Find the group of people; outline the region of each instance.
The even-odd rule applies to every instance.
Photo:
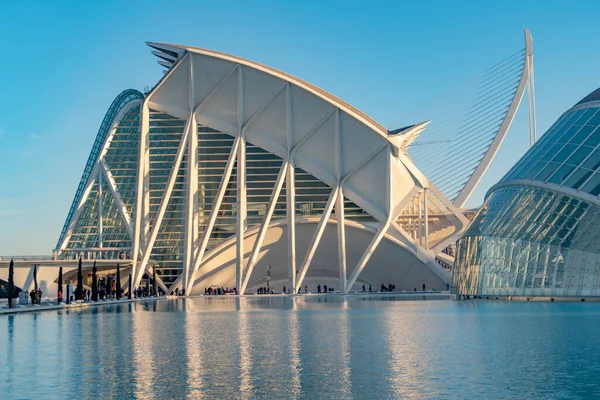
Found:
[[[334,288],[332,287],[328,287],[327,285],[323,285],[323,291],[321,290],[321,286],[319,283],[317,286],[317,293],[323,293],[334,292]],[[307,291],[307,287],[305,287],[305,292]]]
[[[274,292],[273,288],[261,287],[260,286],[257,290],[257,294],[259,295],[268,294],[274,294]],[[284,290],[285,292],[285,288],[284,286]]]
[[[237,288],[233,287],[232,289],[228,288],[222,288],[216,287],[218,288],[214,289],[211,287],[207,288],[205,288],[204,293],[206,295],[210,295],[208,296],[215,295],[229,295],[227,294],[238,295]],[[185,292],[182,294],[185,295]]]
[[[133,290],[133,297],[137,298],[141,298],[145,297],[156,296],[153,292],[153,287],[146,288],[146,287],[141,286]],[[161,290],[159,288],[158,290],[158,294],[155,294],[159,296],[163,294]]]
[[[29,293],[31,300],[32,304],[41,304],[42,295],[42,291],[39,287],[37,290],[37,293],[35,289],[32,289],[30,293]]]
[[[395,290],[395,285],[394,285],[390,283],[387,287],[382,283],[380,288],[380,292],[391,292]]]
[[[391,284],[391,283],[386,286],[386,285],[382,283],[380,287],[380,292],[391,292],[395,290],[395,284]],[[362,286],[362,292],[366,292],[367,291],[366,286],[364,283]],[[372,286],[370,284],[368,287],[368,292],[373,292]]]
[[[125,251],[120,251],[119,254],[119,259],[123,260],[124,259],[131,259],[131,253],[130,251],[124,252]]]

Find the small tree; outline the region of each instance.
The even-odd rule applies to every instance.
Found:
[[[152,278],[153,282],[153,295],[156,296],[157,296],[157,288],[156,271],[156,266],[153,266],[153,274]]]
[[[128,299],[131,299],[132,297],[132,277],[130,272],[129,276],[128,287]]]
[[[77,287],[75,291],[75,299],[78,300],[83,300],[84,298],[83,278],[82,269],[82,260],[80,256],[78,267],[77,278]]]
[[[8,287],[8,302],[9,308],[13,308],[14,294],[15,290],[14,283],[14,261],[11,259],[9,266]]]
[[[91,291],[92,301],[98,302],[98,285],[97,274],[96,261],[94,261],[92,272],[92,286]]]
[[[58,283],[57,300],[58,304],[60,304],[62,300],[62,296],[63,278],[63,272],[62,265],[59,269]]]
[[[121,299],[121,287],[120,270],[120,266],[121,265],[117,264],[116,271],[116,297],[117,299]]]
[[[40,304],[41,300],[39,294],[37,278],[37,264],[34,264],[33,274],[34,284],[34,294],[33,303],[36,304]]]
[[[108,276],[106,280],[106,296],[109,300],[111,298],[112,294],[112,276]]]

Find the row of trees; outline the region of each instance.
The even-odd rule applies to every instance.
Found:
[[[9,308],[14,308],[16,304],[15,299],[17,297],[17,293],[14,282],[14,261],[12,258],[9,265],[8,288],[8,302]],[[37,265],[34,265],[33,269],[34,291],[34,295],[32,298],[32,302],[35,304],[40,304],[41,300],[37,280]]]
[[[8,302],[9,308],[13,308],[17,304],[14,300],[16,296],[14,281],[14,261],[11,259],[9,266],[8,287]],[[82,258],[79,259],[77,278],[77,285],[74,294],[76,300],[84,300],[86,292],[83,285]],[[92,276],[91,300],[98,301],[98,282],[96,262],[93,263]],[[120,269],[120,265],[117,263],[116,272],[116,299],[122,299],[122,291]],[[37,265],[34,265],[33,270],[34,289],[35,295],[34,303],[40,304],[41,300],[39,294],[37,278]],[[60,304],[63,299],[62,291],[63,283],[63,268],[59,266],[58,287],[58,303]],[[153,267],[152,282],[153,280],[153,294],[158,293],[157,288],[156,271]],[[129,273],[128,292],[128,298],[132,299],[132,277]],[[146,284],[146,293],[150,293],[149,281],[147,279]],[[110,278],[109,279],[109,293],[112,286]]]
[[[75,298],[78,300],[83,300],[85,296],[85,290],[83,286],[82,259],[79,260],[78,270],[77,287],[75,291]],[[91,300],[98,301],[99,294],[98,285],[98,280],[96,262],[94,262],[92,270]],[[120,300],[123,296],[121,280],[120,265],[117,263],[116,270],[115,297]],[[132,288],[132,277],[129,273],[127,298],[131,299],[133,291]],[[158,293],[157,288],[156,270],[153,267],[153,293]],[[112,280],[109,276],[107,287],[110,294],[112,287]],[[149,282],[147,279],[146,286],[146,292],[149,293]],[[59,278],[62,283],[62,267],[61,270],[61,277]]]

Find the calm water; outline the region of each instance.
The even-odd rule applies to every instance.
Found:
[[[314,297],[304,298],[265,297],[245,299],[225,298],[205,298],[162,300],[158,302],[103,306],[82,311],[63,311],[0,317],[0,398],[138,398],[142,399],[225,398],[329,398],[334,399],[357,398],[600,398],[600,303],[536,303],[425,301],[400,301],[394,298]]]

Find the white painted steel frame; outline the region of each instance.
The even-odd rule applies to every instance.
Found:
[[[215,54],[209,56],[236,62],[202,99],[196,99],[194,58],[187,52],[180,56],[176,63],[143,102],[140,112],[139,161],[137,177],[135,220],[133,224],[114,183],[112,175],[104,162],[94,174],[103,173],[133,239],[134,266],[133,270],[134,286],[138,286],[145,271],[149,271],[151,253],[174,187],[183,157],[187,153],[183,272],[171,286],[169,291],[182,286],[189,295],[197,279],[202,278],[200,271],[214,226],[234,168],[237,162],[236,269],[236,286],[243,294],[256,264],[282,188],[286,184],[286,205],[289,287],[299,293],[334,208],[336,213],[339,273],[342,290],[346,292],[351,289],[392,224],[398,229],[393,221],[419,191],[432,190],[448,210],[466,227],[466,219],[459,210],[443,197],[416,168],[401,149],[402,143],[392,142],[374,121],[326,92],[267,68]],[[247,229],[246,162],[246,138],[249,125],[279,97],[285,90],[285,153],[277,155],[283,159],[267,208],[266,213],[246,265],[244,265],[244,233]],[[149,105],[161,112],[166,112],[154,97],[178,68],[184,68],[185,62],[189,62],[188,81],[186,90],[188,115],[185,128],[159,209],[150,229],[149,210]],[[236,79],[237,128],[235,132],[223,131],[235,138],[202,238],[198,234],[198,120],[217,94],[232,79]],[[324,126],[333,122],[334,128],[334,182],[325,208],[300,268],[296,270],[295,157],[306,151],[301,148],[316,136],[322,137]],[[347,279],[344,202],[345,195],[353,202],[352,188],[346,188],[355,175],[379,156],[384,151],[386,168],[377,172],[385,176],[385,217],[376,218],[380,224],[369,245]],[[285,80],[245,123],[244,119],[245,87],[243,68],[251,67]],[[294,108],[292,92],[294,84],[328,102],[329,110],[295,143],[294,120]],[[370,154],[362,155],[359,161],[349,171],[343,161],[353,146],[351,136],[345,137],[342,127],[342,118],[345,112],[379,134],[378,140],[384,139],[381,145],[373,148]],[[394,171],[400,165],[412,178],[402,184],[417,185],[402,197],[394,200]],[[411,233],[402,239],[414,253],[427,252],[427,205],[425,211],[425,233],[426,249],[421,248]],[[419,240],[422,236],[422,217],[419,211]],[[162,289],[168,291],[163,282],[158,279]],[[92,178],[86,190],[91,190]],[[307,173],[316,174],[309,167]]]
[[[475,170],[462,189],[454,201],[454,205],[458,207],[463,207],[466,202],[485,173],[494,158],[500,147],[513,121],[520,104],[533,71],[532,56],[533,58],[533,42],[529,30],[525,28],[525,66],[523,69],[520,81],[512,101],[496,135],[488,149]]]
[[[105,165],[104,158],[109,148],[119,123],[124,116],[134,107],[141,104],[140,100],[133,100],[124,106],[117,114],[111,123],[111,127],[106,137],[96,163],[89,176],[88,182],[85,187],[84,191],[77,208],[71,219],[71,223],[63,240],[57,249],[59,253],[66,248],[80,215],[84,205],[88,198],[91,190],[98,177],[98,171],[101,166],[100,163]]]

